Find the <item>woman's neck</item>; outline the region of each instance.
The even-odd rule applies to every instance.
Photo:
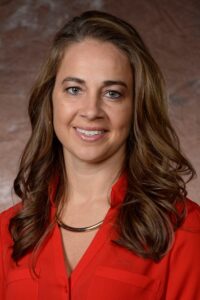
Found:
[[[67,200],[72,204],[73,202],[82,204],[85,202],[91,202],[102,201],[99,199],[105,199],[106,202],[110,194],[112,186],[116,181],[120,175],[122,169],[123,163],[122,157],[120,162],[119,156],[117,162],[112,159],[102,163],[96,164],[90,164],[82,162],[75,160],[68,160],[66,164],[67,176]]]

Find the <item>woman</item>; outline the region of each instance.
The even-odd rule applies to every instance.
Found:
[[[195,173],[191,165],[180,151],[178,139],[167,116],[163,78],[159,69],[135,29],[121,19],[102,12],[92,11],[86,12],[70,21],[57,33],[48,58],[31,94],[29,106],[29,114],[32,127],[32,133],[23,154],[18,174],[14,183],[15,192],[22,199],[21,203],[1,214],[1,240],[0,291],[1,299],[25,299],[34,300],[52,299],[94,300],[139,299],[195,300],[200,299],[200,274],[199,257],[200,235],[200,210],[198,205],[186,198],[185,175],[191,179]]]

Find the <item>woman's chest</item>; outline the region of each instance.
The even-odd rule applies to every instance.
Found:
[[[167,278],[167,258],[159,264],[154,264],[152,261],[139,258],[129,251],[112,243],[111,239],[109,226],[105,225],[97,232],[93,231],[85,233],[77,233],[65,231],[62,234],[60,228],[56,226],[54,232],[48,242],[42,250],[38,259],[39,274],[38,278],[33,278],[28,269],[28,263],[29,259],[27,257],[27,264],[19,268],[16,266],[15,270],[9,270],[5,290],[6,295],[5,300],[18,299],[41,300],[48,298],[50,300],[58,299],[79,300],[118,300],[125,299],[150,300],[154,299],[159,300],[164,299],[161,297],[164,286],[164,279]]]
[[[63,229],[61,229],[61,233],[63,249],[63,253],[65,262],[65,266],[67,270],[68,277],[69,277],[78,264],[79,262],[83,257],[93,240],[96,234],[97,230],[90,231],[86,232],[75,232],[67,231]]]
[[[112,300],[131,299],[143,300],[162,299],[160,296],[160,278],[153,272],[154,266],[137,258],[122,248],[115,246],[109,241],[102,243],[96,243],[100,240],[94,239],[95,232],[79,237],[74,235],[69,246],[68,241],[69,235],[62,238],[63,242],[61,242],[61,236],[57,235],[61,231],[57,231],[55,238],[48,245],[40,260],[40,273],[38,278],[33,279],[28,270],[17,270],[9,276],[7,283],[6,294],[6,300],[17,299],[41,300],[48,297],[49,300],[57,299],[80,300]],[[66,258],[70,261],[70,266],[73,271],[69,279],[66,275],[66,263],[64,266],[64,252],[66,252]]]

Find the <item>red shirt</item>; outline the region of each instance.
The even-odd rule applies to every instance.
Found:
[[[56,225],[51,235],[43,247],[38,260],[36,269],[39,275],[38,278],[34,278],[29,271],[30,254],[21,259],[18,266],[11,260],[11,250],[12,240],[8,231],[8,224],[10,219],[15,213],[18,206],[9,209],[0,215],[0,300],[7,300],[83,300],[200,300],[200,207],[194,202],[187,200],[187,216],[185,222],[176,232],[173,246],[169,253],[158,263],[156,263],[149,259],[144,259],[139,257],[129,250],[113,244],[111,240],[114,236],[114,231],[112,227],[112,221],[117,211],[117,205],[123,201],[126,187],[125,176],[121,176],[112,188],[111,197],[111,206],[104,221],[90,245],[82,257],[69,278],[65,267],[60,228]],[[52,214],[55,214],[55,207],[52,207]]]

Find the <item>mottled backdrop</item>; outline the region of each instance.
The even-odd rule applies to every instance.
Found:
[[[200,173],[200,104],[199,100],[200,90],[200,0],[186,0],[130,0],[124,1],[108,0],[76,0],[72,1],[56,0],[19,0],[7,1],[0,0],[0,135],[0,211],[9,206],[15,198],[12,192],[12,181],[16,174],[21,152],[30,133],[30,129],[27,117],[27,102],[30,89],[55,32],[60,26],[72,16],[89,9],[98,9],[118,15],[133,24],[141,34],[152,53],[160,65],[166,78],[169,94],[169,110],[171,119],[178,132],[185,154],[190,158],[198,173]],[[195,201],[200,202],[200,182],[198,178],[188,185],[189,196]]]

